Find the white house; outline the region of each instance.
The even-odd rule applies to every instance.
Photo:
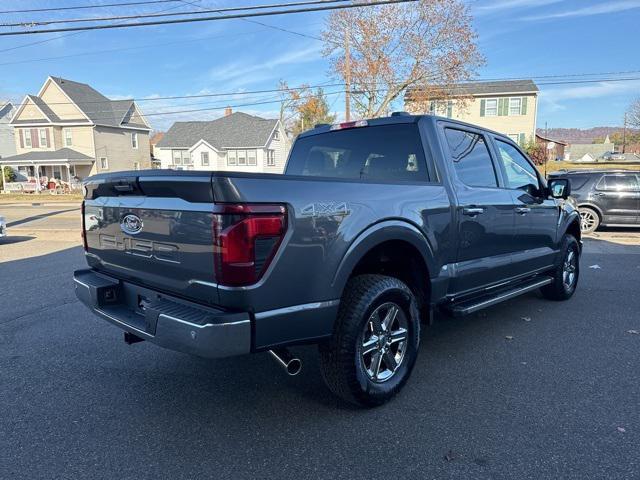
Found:
[[[11,156],[16,154],[16,150],[14,136],[14,128],[9,124],[15,112],[13,105],[9,102],[4,102],[0,100],[0,158]]]
[[[290,145],[285,131],[280,121],[276,119],[266,119],[240,112],[233,112],[228,107],[223,117],[210,121],[175,122],[155,148],[156,158],[160,160],[161,168],[192,170],[231,171],[282,173],[284,168]]]

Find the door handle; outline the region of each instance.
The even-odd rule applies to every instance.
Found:
[[[515,210],[515,212],[521,215],[524,215],[531,211],[532,210],[528,207],[516,207]]]
[[[466,215],[471,216],[475,216],[484,213],[485,210],[484,207],[464,207],[463,210],[463,214]]]

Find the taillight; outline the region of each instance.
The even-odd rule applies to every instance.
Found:
[[[81,213],[82,223],[81,227],[82,231],[81,233],[83,244],[84,251],[87,252],[88,250],[86,231],[85,218],[85,201],[82,201],[81,208]]]
[[[244,286],[256,283],[263,275],[275,255],[287,229],[286,208],[280,205],[236,204],[216,204],[214,208],[213,225],[214,264],[217,283],[230,286]]]

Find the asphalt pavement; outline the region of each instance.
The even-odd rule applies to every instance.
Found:
[[[386,406],[361,411],[336,401],[322,384],[315,347],[296,348],[304,364],[301,375],[288,378],[266,353],[219,360],[199,359],[144,343],[126,346],[120,330],[94,317],[74,297],[71,274],[85,264],[75,231],[54,241],[25,221],[20,228],[34,230],[22,240],[0,239],[0,250],[14,249],[0,261],[0,479],[59,479],[321,478],[618,479],[640,478],[640,333],[640,236],[640,232],[615,232],[586,240],[579,287],[570,302],[550,302],[533,293],[462,319],[438,318],[434,326],[424,331],[419,357],[411,379],[400,395]],[[37,220],[48,224],[56,215]]]

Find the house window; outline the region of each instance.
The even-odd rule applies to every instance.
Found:
[[[26,129],[28,130],[23,130],[24,134],[24,141],[25,147],[30,148],[32,148],[32,145],[31,130]]]
[[[135,132],[131,134],[131,142],[132,148],[137,149],[138,147],[138,134]]]
[[[279,130],[277,129],[274,131],[273,140],[278,141],[280,138],[279,134]]]
[[[101,170],[105,170],[108,169],[108,161],[106,157],[100,157],[100,168]]]
[[[496,116],[498,113],[498,100],[496,99],[487,99],[485,102],[485,116]]]
[[[201,162],[202,166],[209,166],[209,152],[201,152]]]
[[[191,157],[189,151],[185,150],[172,150],[173,164],[174,166],[185,165],[192,165]]]
[[[227,161],[228,165],[233,166],[237,164],[237,152],[234,150],[230,150],[229,152],[228,150]]]
[[[66,147],[70,147],[73,145],[72,138],[72,130],[68,128],[66,129],[64,129],[64,142]]]
[[[276,165],[275,160],[275,150],[267,150],[267,166],[274,166]]]
[[[256,155],[257,156],[256,150],[247,150],[247,164],[251,166],[253,166],[257,165]]]
[[[509,99],[509,115],[521,115],[522,98],[518,97],[514,97]]]
[[[244,150],[239,150],[238,149],[237,154],[238,165],[245,165],[247,164],[246,151]]]
[[[53,177],[58,180],[61,180],[61,167],[59,166],[53,166]]]
[[[45,148],[49,147],[48,146],[48,139],[47,130],[45,129],[39,129],[39,143],[40,147]]]
[[[76,170],[75,165],[70,165],[69,168],[69,172],[72,177],[76,177]]]

